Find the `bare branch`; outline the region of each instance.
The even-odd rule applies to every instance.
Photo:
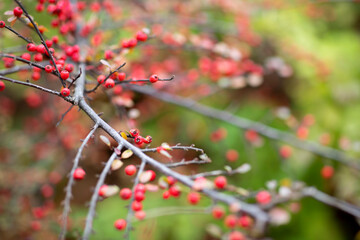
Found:
[[[6,26],[4,27],[13,33],[17,36],[22,39],[28,43],[32,43],[32,41],[27,38],[23,36],[19,33],[9,26]]]
[[[308,151],[320,156],[337,161],[355,169],[360,170],[360,165],[356,163],[359,159],[348,156],[343,152],[339,150],[323,146],[317,143],[309,141],[304,141],[289,133],[275,129],[264,124],[247,119],[236,116],[228,112],[216,109],[203,105],[192,100],[156,90],[152,88],[144,86],[128,85],[126,87],[134,91],[149,95],[155,98],[157,98],[165,102],[171,103],[185,108],[211,118],[220,120],[242,129],[251,129],[268,138],[284,142],[295,147]]]
[[[174,145],[176,146],[171,146],[169,147],[173,150],[178,149],[187,151],[191,150],[196,151],[203,153],[204,153],[204,150],[199,148],[194,147],[193,145],[191,146],[186,146]],[[157,148],[145,148],[147,149],[142,149],[142,152],[156,152],[157,150]]]
[[[70,203],[72,196],[72,186],[74,183],[74,178],[73,176],[75,171],[78,167],[79,163],[83,150],[90,139],[91,138],[98,127],[98,124],[95,124],[95,125],[88,135],[86,137],[82,143],[78,151],[74,160],[73,166],[69,176],[69,180],[67,185],[65,189],[66,193],[65,199],[64,202],[64,208],[62,216],[62,230],[59,236],[59,239],[61,240],[65,239],[66,232],[67,228],[67,218],[70,211]]]
[[[95,210],[97,202],[99,197],[98,193],[100,188],[104,183],[105,178],[108,172],[110,171],[111,165],[116,158],[117,156],[116,152],[114,152],[106,163],[106,164],[100,175],[93,193],[92,196],[89,209],[86,220],[86,222],[84,230],[82,239],[84,240],[88,240],[90,236],[92,229],[93,220],[95,215]],[[119,144],[117,148],[119,150],[121,150],[123,146],[122,144]]]

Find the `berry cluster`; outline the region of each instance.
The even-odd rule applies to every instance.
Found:
[[[140,133],[138,129],[131,129],[129,132],[130,136],[127,137],[133,137],[134,139],[134,143],[139,146],[142,146],[144,144],[150,144],[152,141],[152,137],[148,135],[148,136],[145,137],[145,138],[140,135],[139,133]]]
[[[144,31],[140,31],[136,33],[135,37],[128,40],[123,40],[122,43],[122,47],[125,48],[133,48],[137,45],[138,41],[146,41],[148,37],[148,36]]]

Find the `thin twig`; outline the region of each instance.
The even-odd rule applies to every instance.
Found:
[[[170,146],[171,149],[174,150],[178,149],[187,151],[192,150],[197,151],[203,153],[204,153],[204,150],[199,148],[194,147],[194,145],[188,146],[184,146],[177,145],[173,146]],[[142,152],[156,152],[157,150],[157,148],[149,148],[145,149],[142,149]]]
[[[117,81],[116,84],[123,84],[130,83],[145,82],[150,82],[150,79],[141,79],[137,80],[129,79],[130,80]],[[166,78],[160,79],[159,77],[158,81],[171,81],[175,78],[174,74],[171,78]]]
[[[218,170],[207,172],[196,174],[189,176],[192,179],[196,179],[200,177],[212,177],[221,175],[225,175],[230,176],[236,174],[240,174],[248,172],[250,169],[250,165],[246,163],[235,169],[227,171],[225,170]]]
[[[66,193],[65,199],[64,202],[64,208],[62,216],[62,230],[59,236],[59,239],[61,240],[65,239],[65,237],[67,229],[67,218],[70,211],[70,203],[72,196],[72,186],[74,183],[74,179],[73,175],[75,171],[78,167],[79,163],[83,150],[90,139],[91,138],[98,127],[98,124],[95,124],[95,125],[88,135],[86,137],[82,143],[78,151],[74,160],[73,166],[69,176],[69,180],[67,185],[65,189]]]
[[[129,239],[130,237],[130,231],[132,227],[131,224],[131,218],[133,214],[133,211],[131,206],[134,201],[135,197],[135,189],[139,182],[139,178],[142,173],[144,170],[146,164],[146,160],[142,160],[140,167],[135,178],[132,190],[132,194],[130,202],[128,207],[128,211],[126,219],[127,224],[124,236],[125,239]]]
[[[94,220],[96,206],[99,196],[99,190],[100,188],[103,184],[106,176],[110,170],[111,166],[111,165],[116,158],[117,156],[116,152],[114,150],[114,152],[111,156],[106,163],[104,168],[101,173],[91,198],[91,200],[88,212],[86,219],[86,222],[83,234],[82,240],[88,240],[90,236],[92,230],[93,218]],[[119,144],[117,148],[120,152],[123,146],[122,144]]]
[[[197,158],[196,158],[192,160],[186,161],[183,159],[182,161],[174,163],[171,163],[165,164],[166,167],[171,168],[175,168],[177,167],[191,165],[196,164],[200,165],[202,164],[206,164],[212,162],[209,160],[200,160]]]
[[[13,33],[17,36],[22,39],[28,43],[32,43],[32,41],[27,38],[23,36],[19,33],[9,26],[6,26],[4,27]]]
[[[56,127],[58,127],[67,114],[68,113],[71,111],[74,106],[75,105],[71,105],[65,112],[65,113],[62,114],[60,120],[56,123]]]
[[[24,7],[19,0],[14,0],[19,6],[23,11],[28,20],[30,21],[39,37],[46,50],[47,54],[49,57],[55,69],[56,74],[59,78],[64,88],[66,86],[65,83],[65,81],[60,77],[60,73],[58,69],[52,53],[50,51],[45,41],[43,36],[40,31],[37,25],[30,16],[27,11]]]

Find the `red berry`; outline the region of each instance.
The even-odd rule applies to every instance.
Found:
[[[196,192],[192,192],[188,194],[187,198],[189,203],[195,205],[200,201],[200,194]]]
[[[28,44],[27,45],[27,50],[31,52],[33,52],[37,50],[37,48],[35,44],[31,43],[30,43]]]
[[[125,229],[127,224],[126,220],[122,219],[119,219],[115,221],[114,226],[115,228],[119,230],[123,230]]]
[[[252,224],[252,220],[249,216],[243,215],[245,216],[241,216],[238,221],[238,224],[240,227],[247,228]]]
[[[137,184],[134,190],[136,192],[140,191],[141,192],[145,193],[146,192],[146,188],[145,185],[140,183],[141,184]]]
[[[57,44],[59,39],[58,36],[54,36],[53,38],[52,36],[52,42],[56,44]]]
[[[121,189],[119,194],[122,199],[125,200],[130,199],[132,194],[132,191],[128,188],[124,188],[122,189]]]
[[[98,195],[102,197],[105,197],[106,191],[106,190],[108,187],[109,186],[105,184],[101,186],[99,190]]]
[[[143,192],[137,191],[136,193],[135,191],[134,199],[139,202],[143,201],[145,198],[145,196]]]
[[[152,137],[151,136],[147,136],[143,139],[144,143],[148,144],[152,142]]]
[[[150,177],[149,181],[151,181],[155,180],[156,176],[156,173],[152,170],[148,170],[145,172],[150,173]]]
[[[36,49],[36,51],[42,54],[43,54],[47,51],[46,50],[45,46],[41,44],[42,45],[38,45]]]
[[[70,90],[67,88],[62,88],[61,93],[62,96],[65,97],[69,96],[70,94]]]
[[[118,85],[114,87],[113,92],[116,96],[117,95],[121,94],[123,90],[122,86]]]
[[[43,59],[43,55],[40,53],[38,53],[34,55],[34,60],[38,62],[42,61]]]
[[[73,71],[74,70],[74,66],[71,64],[67,64],[65,68],[65,70],[69,72],[69,73]]]
[[[146,213],[143,211],[137,211],[136,213],[135,211],[135,216],[138,220],[142,220],[146,217]]]
[[[137,40],[135,39],[130,39],[128,42],[128,47],[131,48],[135,47],[137,44]]]
[[[135,201],[131,204],[133,205],[131,206],[133,211],[136,211],[134,212],[142,210],[143,206],[141,202]]]
[[[234,228],[236,226],[237,222],[237,217],[234,215],[229,215],[225,218],[224,222],[226,227],[230,228]]]
[[[53,41],[51,40],[46,40],[45,42],[48,48],[49,46],[49,48],[52,47]]]
[[[105,87],[108,88],[113,88],[115,85],[115,83],[113,79],[107,79],[105,82]]]
[[[147,34],[142,31],[140,31],[136,33],[136,39],[139,41],[146,41],[148,36],[147,35]]]
[[[226,159],[230,162],[235,162],[238,158],[238,152],[236,150],[232,149],[231,149],[227,151],[226,154]]]
[[[53,71],[53,67],[51,65],[47,65],[45,66],[45,70],[47,73],[51,73]]]
[[[39,231],[41,228],[41,222],[36,220],[32,220],[34,221],[31,221],[31,229],[34,231]]]
[[[33,72],[32,76],[31,76],[34,81],[36,81],[40,79],[41,75],[39,72]]]
[[[106,60],[109,60],[113,58],[114,57],[114,53],[110,50],[106,50],[104,54]]]
[[[131,129],[129,132],[131,135],[132,136],[134,137],[139,135],[139,130],[137,129]]]
[[[290,146],[284,145],[285,146],[281,146],[279,152],[282,158],[286,158],[285,159],[290,157],[292,153],[292,148]]]
[[[257,193],[256,197],[256,201],[260,204],[267,204],[271,202],[271,198],[272,198],[270,193],[267,191],[261,191]]]
[[[105,81],[106,76],[104,75],[99,75],[97,79],[98,83],[101,84]]]
[[[73,174],[73,178],[76,180],[80,180],[84,179],[86,173],[85,172],[82,168],[79,168],[75,169],[75,170]]]
[[[14,16],[15,16],[19,18],[20,18],[23,13],[23,10],[19,7],[15,7],[13,10],[13,12]]]
[[[170,192],[169,191],[165,191],[163,194],[163,199],[168,199],[170,196]]]
[[[331,166],[324,166],[321,170],[321,174],[324,179],[329,179],[333,176],[334,172],[334,168]]]
[[[229,240],[244,240],[246,239],[243,233],[242,233],[238,231],[234,231],[230,233],[228,237]]]
[[[143,138],[142,137],[138,135],[139,136],[135,136],[134,140],[135,144],[140,145],[143,143]]]
[[[44,10],[44,5],[40,3],[36,5],[36,11],[41,12]]]
[[[174,185],[175,186],[171,186],[169,189],[170,196],[171,195],[175,197],[179,197],[181,193],[181,192],[178,186]]]
[[[125,167],[125,173],[130,176],[134,175],[135,174],[137,170],[135,165],[127,165],[129,166]]]
[[[158,76],[156,75],[152,75],[149,79],[150,82],[153,83],[157,82],[158,80]]]
[[[127,40],[123,40],[122,43],[122,47],[125,48],[129,48],[129,41]]]
[[[219,206],[215,206],[212,210],[212,214],[215,219],[220,219],[224,216],[225,212],[223,207]]]
[[[119,81],[121,81],[125,80],[126,76],[127,75],[123,72],[119,72],[121,73],[118,73],[117,77]]]
[[[167,181],[170,186],[171,186],[177,182],[177,180],[171,176],[167,176]]]
[[[22,58],[29,61],[31,60],[31,55],[29,53],[25,53],[21,55],[21,59]]]
[[[215,178],[214,182],[216,187],[220,189],[224,189],[226,187],[227,183],[227,179],[223,176],[217,176],[219,177]]]
[[[69,72],[65,70],[62,70],[60,74],[61,78],[64,80],[68,79],[69,77]]]
[[[4,28],[6,25],[4,21],[0,21],[0,28]]]
[[[5,87],[5,85],[3,81],[0,81],[0,91],[4,91]]]

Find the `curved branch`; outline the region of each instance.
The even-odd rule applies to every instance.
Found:
[[[144,86],[128,85],[126,87],[134,91],[152,96],[153,97],[172,104],[180,106],[208,117],[222,121],[242,129],[251,129],[268,138],[284,142],[297,148],[305,150],[326,158],[334,160],[353,168],[360,170],[360,165],[356,163],[359,159],[348,156],[343,152],[332,148],[323,146],[317,143],[309,141],[304,141],[299,139],[295,136],[286,132],[275,129],[264,124],[247,119],[239,117],[228,112],[216,109],[203,105],[192,100],[156,90],[152,88]]]

